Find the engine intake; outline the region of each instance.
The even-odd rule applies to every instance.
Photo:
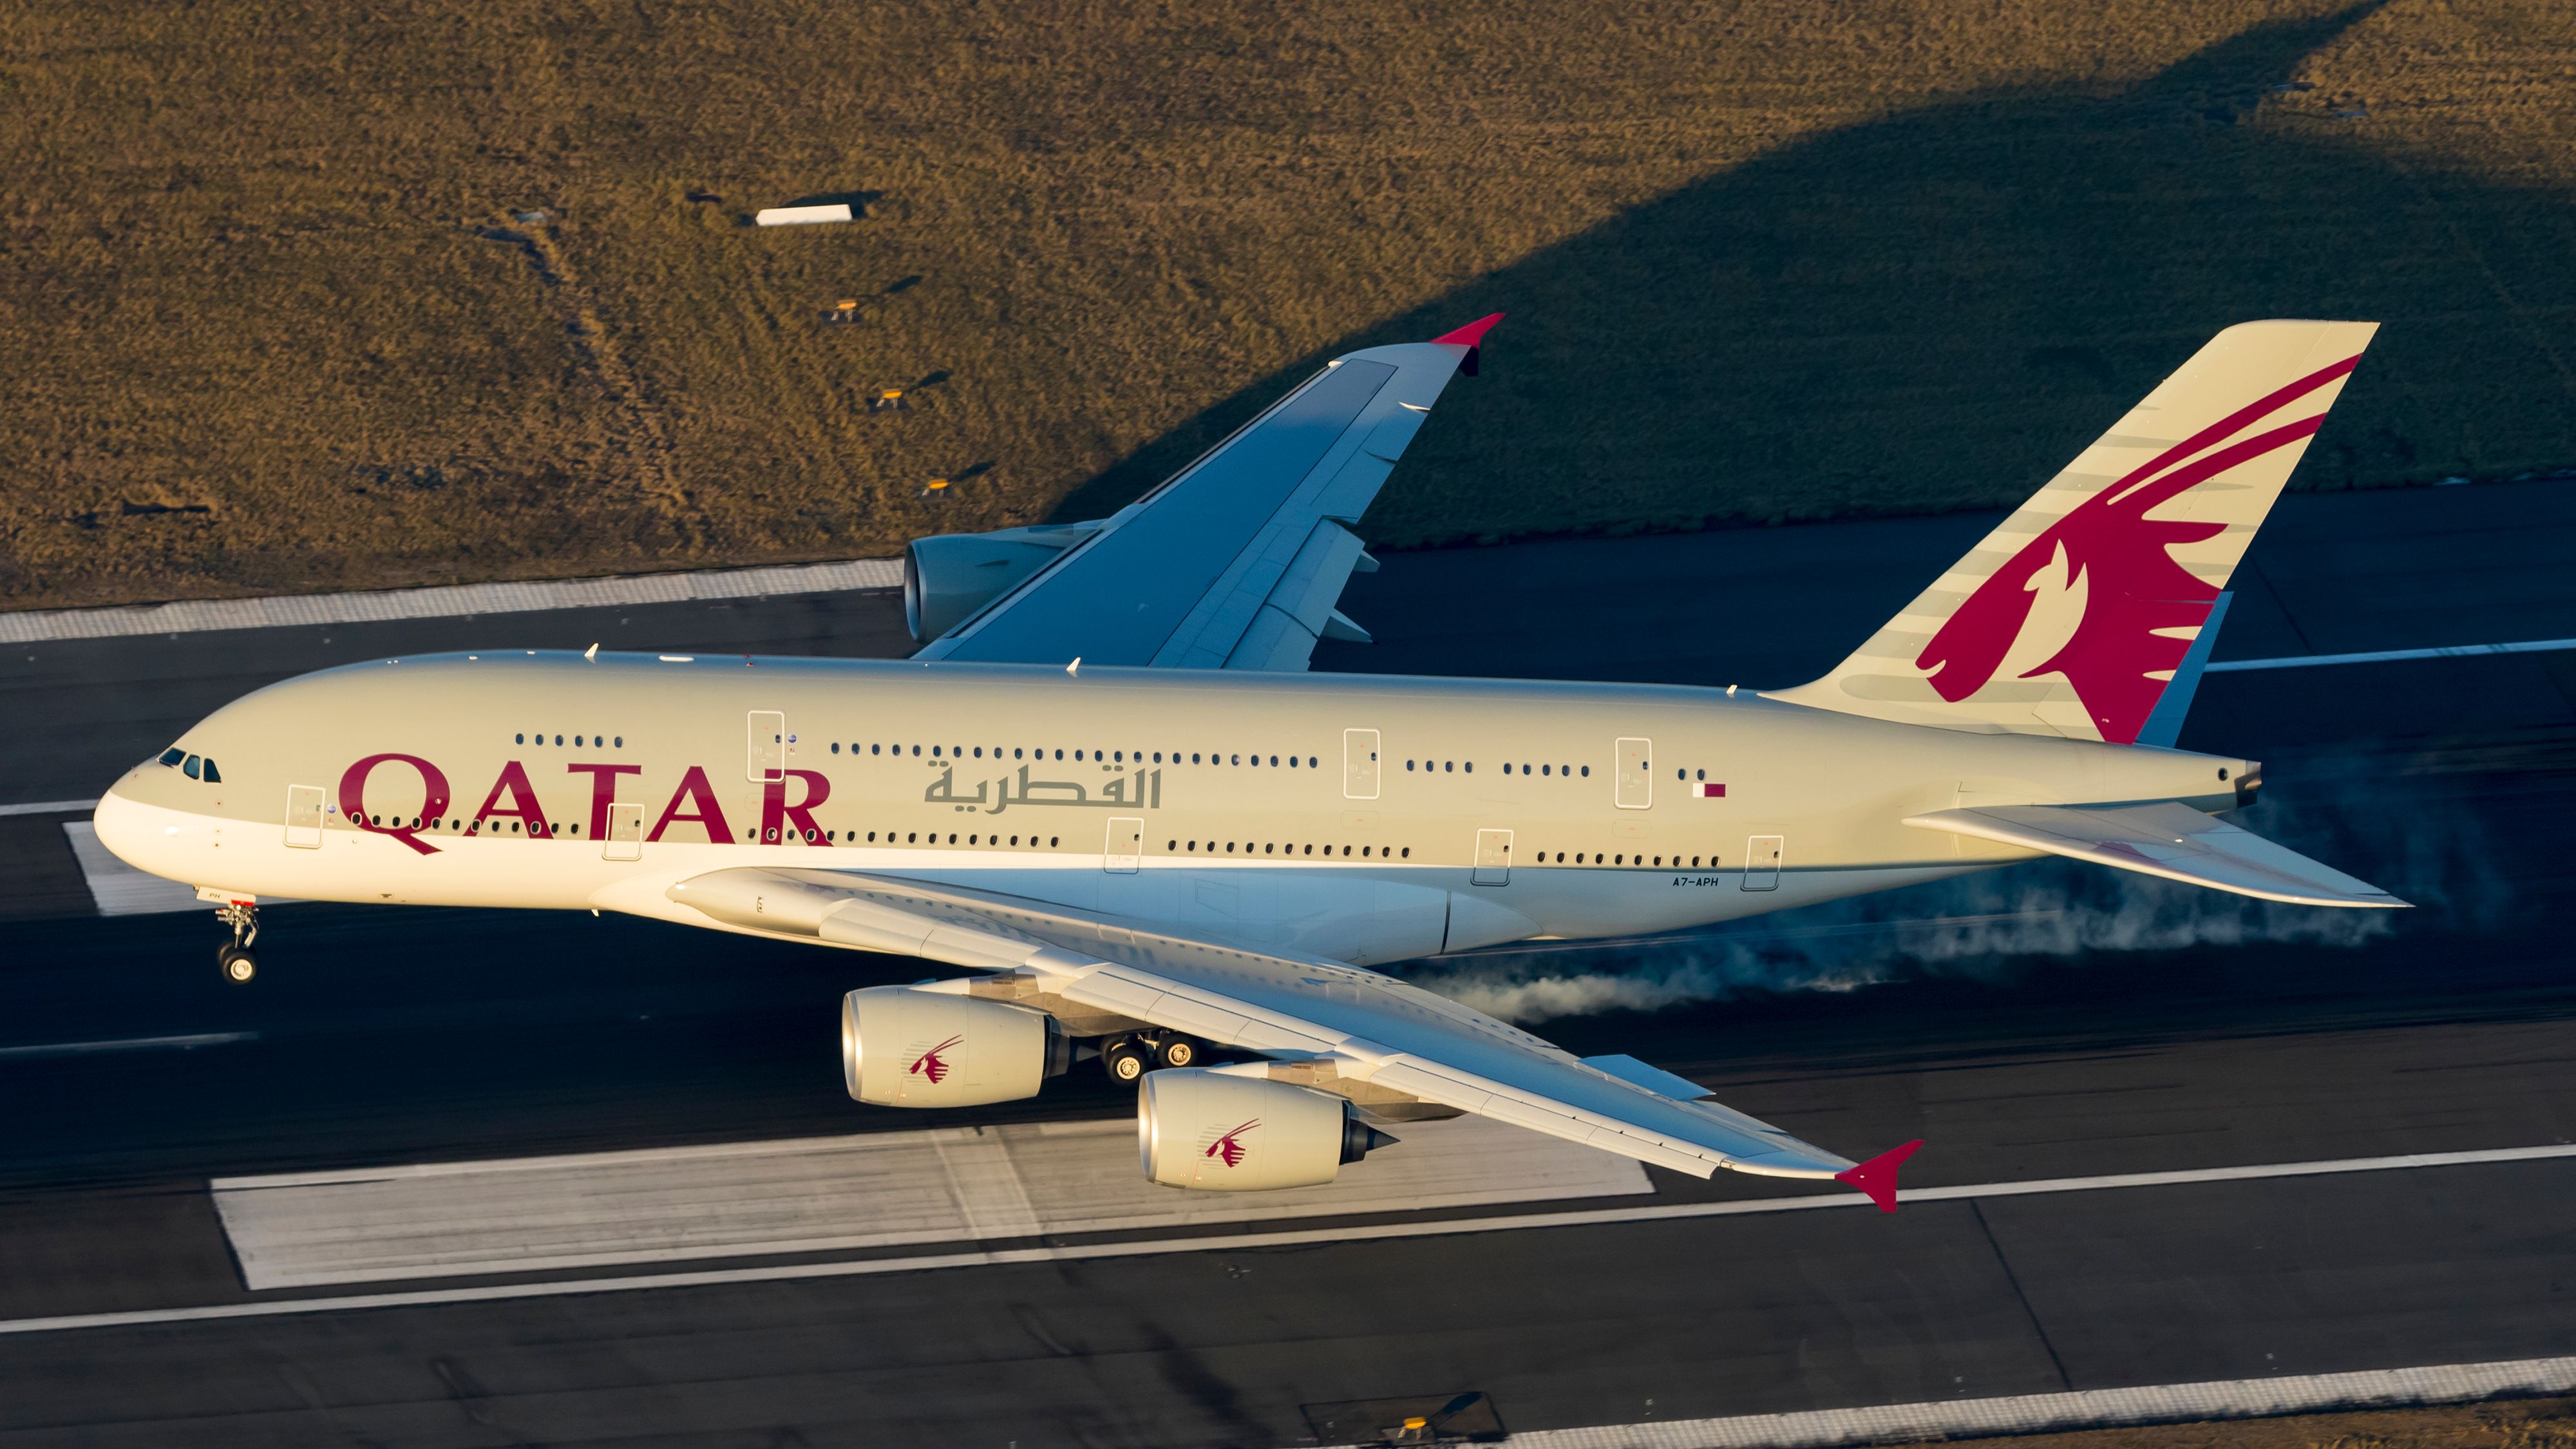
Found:
[[[904,555],[904,600],[908,628],[917,642],[925,644],[935,640],[1101,527],[1099,521],[1057,526],[1034,526],[970,534],[932,536],[911,542]]]
[[[1203,1190],[1240,1191],[1323,1185],[1334,1180],[1339,1166],[1399,1140],[1366,1124],[1346,1099],[1290,1084],[1202,1069],[1169,1069],[1148,1074],[1140,1088],[1138,1111],[1141,1165],[1149,1180],[1165,1186]]]
[[[1035,1097],[1044,1079],[1063,1073],[1071,1063],[1073,1043],[1050,1016],[1004,1003],[906,987],[878,987],[852,991],[845,996],[842,1013],[842,1058],[847,1090],[853,1099],[870,1104],[909,1107],[963,1107]]]

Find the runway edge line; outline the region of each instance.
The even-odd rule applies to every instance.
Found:
[[[2369,1408],[2409,1407],[2576,1392],[2576,1357],[2551,1358],[2177,1384],[1966,1400],[1513,1433],[1504,1442],[1519,1449],[1810,1449],[2278,1416]]]

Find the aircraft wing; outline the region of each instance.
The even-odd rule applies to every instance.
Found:
[[[2305,905],[2391,908],[2409,905],[2390,893],[2183,804],[2170,802],[2120,807],[2024,806],[1951,809],[1906,818],[1907,825],[1979,838],[2252,897]]]
[[[1181,667],[1303,671],[1318,637],[1368,638],[1334,608],[1351,573],[1375,568],[1350,528],[1369,505],[1450,379],[1470,358],[1497,314],[1428,342],[1368,348],[1337,359],[1205,455],[914,656],[928,660]]]
[[[996,994],[1045,1009],[1127,1018],[1277,1059],[1276,1071],[1302,1082],[1346,1081],[1492,1118],[1704,1178],[1721,1168],[1764,1176],[1844,1180],[1892,1211],[1895,1174],[1911,1145],[1859,1166],[1758,1119],[1702,1099],[1695,1086],[1626,1057],[1584,1060],[1511,1025],[1390,977],[1337,962],[1170,934],[1118,919],[990,892],[849,871],[733,868],[673,885],[668,895],[721,925],[931,959],[1003,973],[929,988]]]

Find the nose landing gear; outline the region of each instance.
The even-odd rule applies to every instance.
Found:
[[[219,906],[216,912],[219,920],[232,929],[232,941],[218,951],[218,965],[225,978],[237,984],[250,982],[256,974],[256,959],[252,950],[258,931],[257,906],[251,901],[230,901]]]

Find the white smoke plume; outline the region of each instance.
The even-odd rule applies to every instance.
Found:
[[[2263,803],[2230,817],[2247,828],[2381,885],[2417,905],[2411,913],[2288,906],[2068,861],[2042,861],[1684,934],[1610,942],[1533,942],[1435,960],[1406,973],[1413,982],[1506,1020],[1522,1022],[1616,1010],[1645,1011],[1754,993],[1848,991],[1907,975],[1990,976],[2012,959],[2276,943],[2355,948],[2408,928],[2487,925],[2508,908],[2507,890],[2483,866],[2483,832],[2464,806],[2445,800],[2426,782],[2397,776],[2385,758],[2312,761],[2297,771],[2294,790],[2274,784]]]

